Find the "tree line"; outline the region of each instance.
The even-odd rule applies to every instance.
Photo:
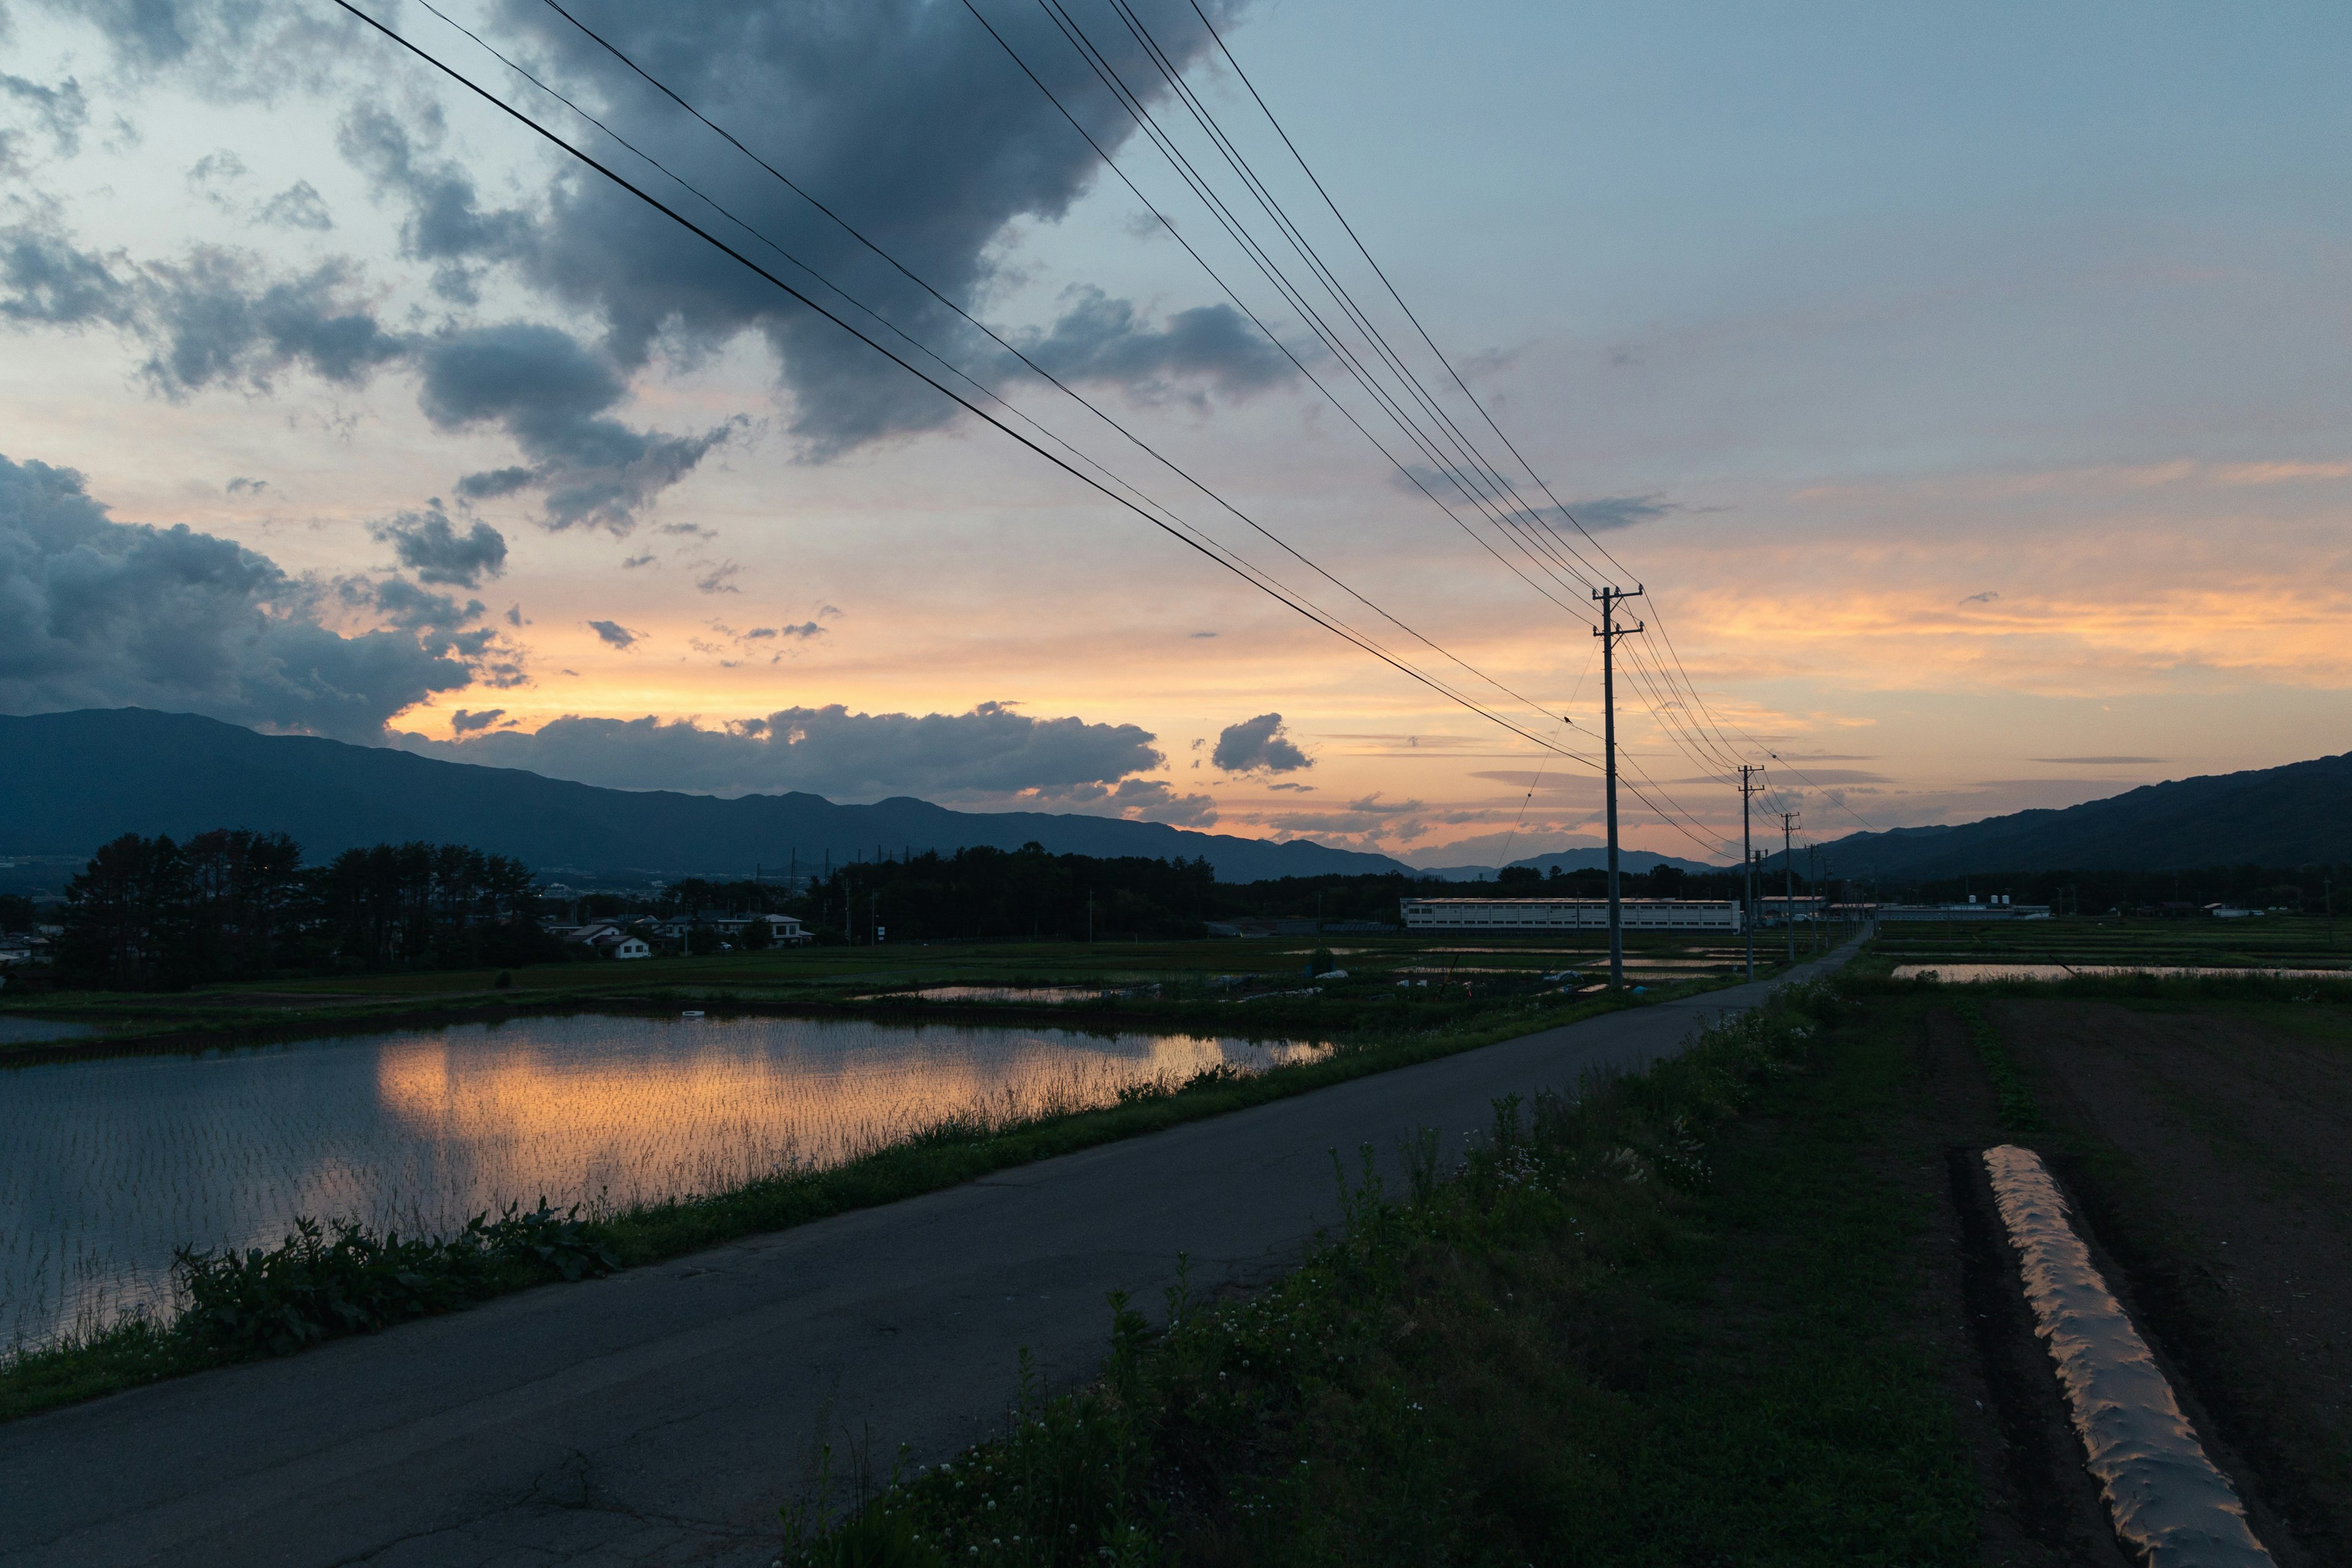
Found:
[[[461,846],[413,842],[345,850],[324,866],[305,867],[299,846],[285,833],[217,828],[183,840],[128,834],[100,848],[69,882],[57,952],[60,983],[110,989],[164,990],[294,972],[348,969],[506,966],[563,957],[562,945],[536,923],[537,893],[533,873],[521,861]]]

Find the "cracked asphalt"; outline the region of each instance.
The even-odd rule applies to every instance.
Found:
[[[884,1470],[901,1442],[929,1463],[993,1430],[1014,1393],[1021,1349],[1055,1384],[1092,1376],[1108,1345],[1108,1291],[1156,1302],[1187,1253],[1196,1290],[1248,1289],[1281,1274],[1338,1207],[1329,1151],[1370,1145],[1389,1162],[1417,1128],[1436,1126],[1455,1149],[1501,1094],[1573,1085],[1586,1070],[1641,1067],[1678,1048],[1704,1022],[1759,999],[1762,984],[1612,1015],[1233,1114],[1010,1171],[968,1185],[745,1241],[593,1283],[543,1288],[284,1360],[220,1369],[0,1426],[0,1564],[58,1567],[534,1568],[543,1564],[766,1565],[779,1540],[779,1506],[802,1494],[820,1433],[841,1449],[865,1444]]]

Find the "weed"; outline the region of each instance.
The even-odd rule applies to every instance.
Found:
[[[1703,1139],[1774,1079],[1805,1068],[1819,1024],[1847,1010],[1836,992],[1821,984],[1784,988],[1768,1007],[1725,1023],[1644,1076],[1592,1079],[1579,1095],[1506,1096],[1451,1173],[1439,1170],[1438,1137],[1427,1131],[1403,1150],[1408,1193],[1391,1203],[1369,1145],[1351,1163],[1331,1151],[1342,1222],[1291,1276],[1256,1300],[1202,1305],[1180,1282],[1156,1330],[1122,1292],[1110,1295],[1110,1352],[1099,1382],[1052,1394],[1023,1357],[1020,1395],[1008,1433],[886,1490],[793,1543],[786,1563],[841,1563],[850,1542],[888,1541],[902,1561],[1034,1566],[1165,1562],[1174,1556],[1231,1562],[1515,1561],[1544,1554],[1524,1532],[1496,1534],[1465,1557],[1446,1534],[1482,1506],[1478,1469],[1512,1462],[1507,1452],[1465,1454],[1428,1394],[1398,1370],[1415,1346],[1446,1342],[1476,1360],[1481,1338],[1517,1331],[1503,1303],[1536,1251],[1553,1257],[1569,1291],[1601,1291],[1624,1265],[1663,1246],[1685,1192],[1706,1181]]]
[[[1958,1002],[1954,1009],[1968,1032],[1972,1048],[1995,1089],[2002,1123],[2013,1132],[2027,1133],[2040,1130],[2042,1124],[2040,1109],[2000,1036],[1973,999]]]

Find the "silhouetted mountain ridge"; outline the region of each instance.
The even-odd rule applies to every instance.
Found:
[[[118,708],[0,719],[0,850],[25,855],[83,855],[125,832],[184,836],[222,826],[288,832],[315,863],[351,847],[413,839],[465,843],[544,868],[747,875],[756,864],[779,873],[796,851],[803,867],[907,848],[1015,847],[1034,840],[1055,853],[1210,859],[1222,881],[1247,881],[1288,876],[1407,870],[1391,858],[1298,841],[1282,844],[1122,819],[1033,812],[965,813],[908,797],[843,805],[806,793],[722,798],[674,792],[618,790],[313,737],[271,736],[199,716]]]
[[[2284,868],[2352,861],[2352,752],[2269,768],[2168,781],[2068,808],[2025,811],[1965,824],[1854,834],[1824,846],[1839,877],[1921,879],[1995,872],[2063,869],[2156,871],[2240,865]]]

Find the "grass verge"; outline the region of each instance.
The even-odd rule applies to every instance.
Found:
[[[955,1120],[830,1168],[788,1172],[730,1190],[582,1219],[541,1214],[541,1223],[569,1226],[560,1247],[538,1234],[526,1244],[489,1224],[479,1239],[379,1237],[359,1226],[333,1226],[334,1242],[298,1233],[281,1247],[237,1256],[196,1254],[184,1274],[195,1307],[168,1322],[134,1317],[39,1348],[21,1347],[0,1357],[0,1421],[169,1377],[381,1328],[534,1286],[657,1262],[716,1245],[955,1185],[1003,1169],[1223,1114],[1640,1004],[1599,997],[1570,1002],[1556,994],[1493,1003],[1364,1004],[1349,1011],[1278,1001],[1240,1018],[1232,1010],[1212,1016],[1219,1032],[1317,1034],[1337,1024],[1344,1033],[1328,1056],[1246,1076],[1222,1069],[1126,1093],[1118,1104],[1021,1120]],[[1711,987],[1697,983],[1652,993],[1650,1003]],[[1160,1018],[1119,1017],[1118,1027],[1168,1026]],[[1101,1022],[1073,1016],[1066,1027]]]
[[[1026,1375],[1010,1434],[932,1471],[837,1479],[828,1454],[810,1501],[787,1515],[785,1562],[803,1564],[1355,1563],[1957,1563],[1975,1561],[1980,1499],[1950,1413],[1943,1352],[1916,1333],[1923,1205],[1887,1169],[1891,1115],[1907,1094],[1907,1058],[1884,1018],[1819,984],[1791,987],[1643,1076],[1590,1086],[1583,1097],[1499,1101],[1492,1131],[1443,1177],[1430,1141],[1408,1154],[1409,1191],[1389,1202],[1370,1167],[1339,1173],[1347,1223],[1280,1286],[1250,1302],[1199,1303],[1172,1291],[1160,1331],[1114,1296],[1109,1366],[1098,1385],[1055,1395]]]

